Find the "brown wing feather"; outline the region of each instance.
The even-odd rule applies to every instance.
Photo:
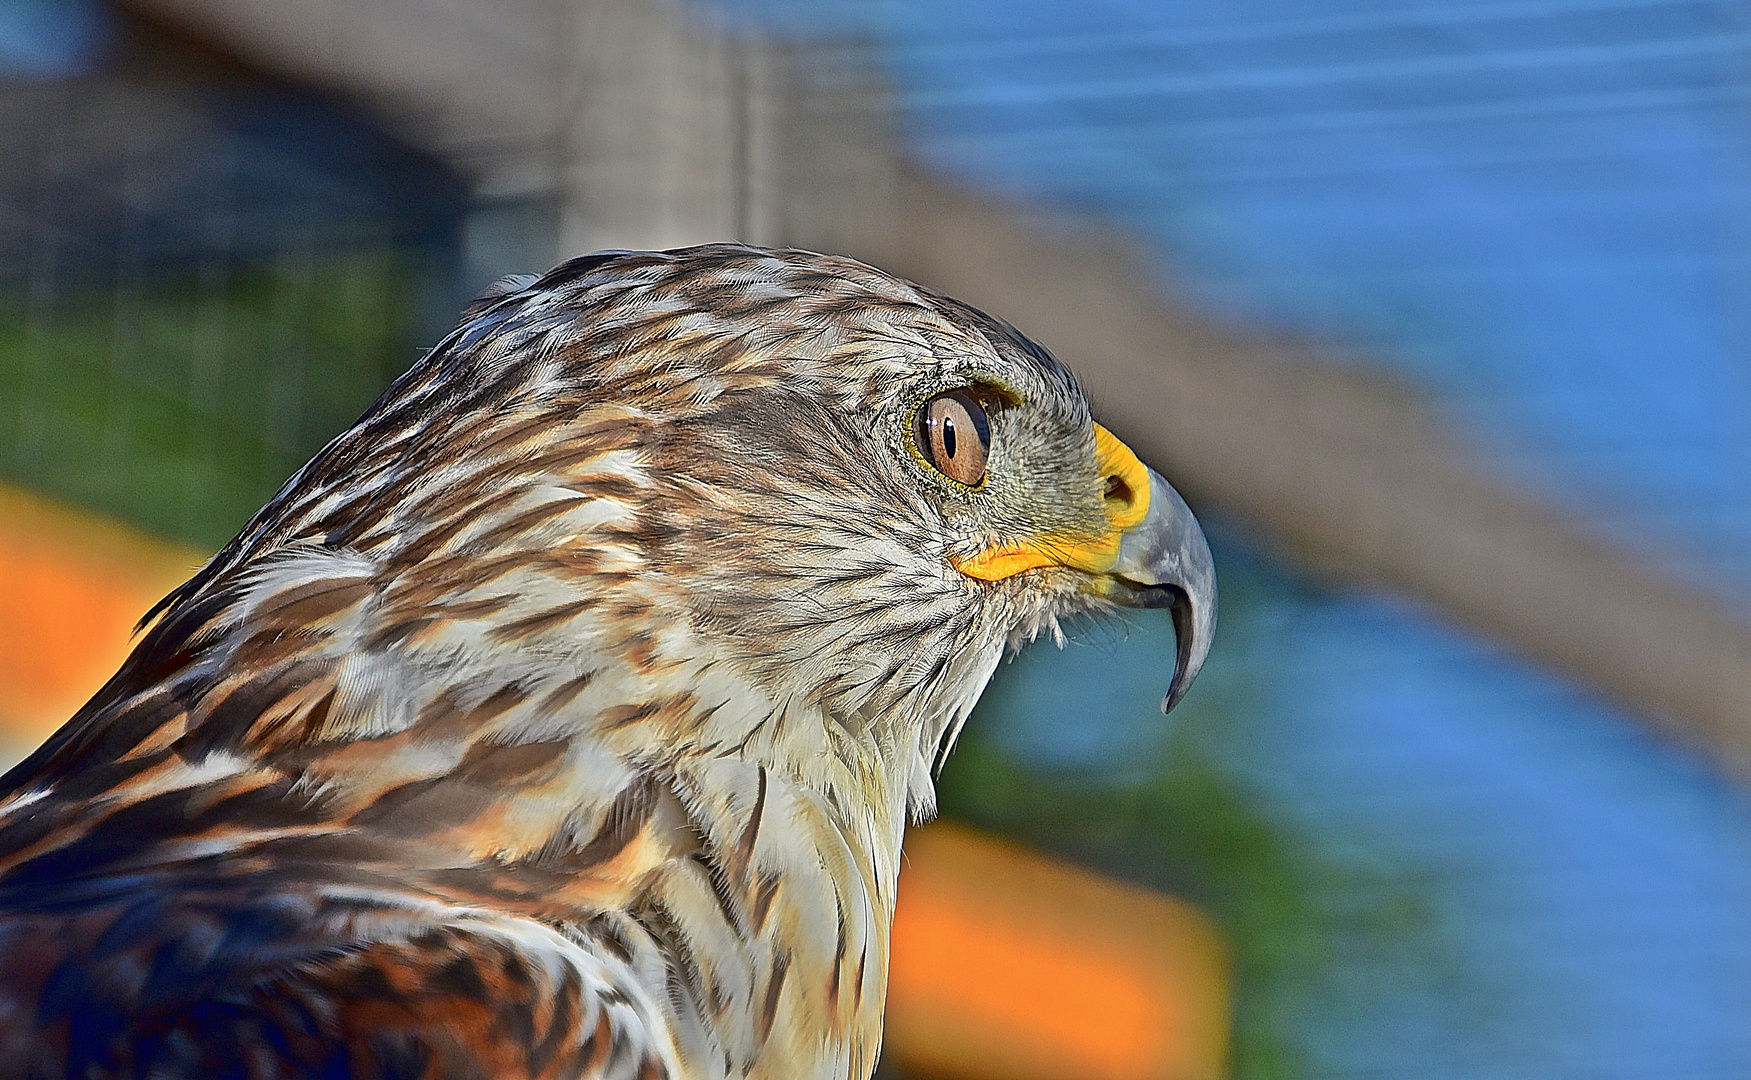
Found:
[[[674,1057],[656,1014],[623,970],[539,925],[461,913],[342,911],[336,905],[299,905],[297,894],[282,892],[267,903],[217,896],[95,905],[70,921],[65,914],[10,920],[0,936],[8,957],[0,1001],[0,1076],[149,1077],[170,1080],[236,1076],[277,1080],[480,1077],[495,1080],[584,1080],[669,1076]],[[388,939],[316,942],[309,931],[331,921],[369,925]]]

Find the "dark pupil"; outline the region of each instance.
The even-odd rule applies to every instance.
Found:
[[[956,453],[956,437],[954,420],[949,416],[944,416],[942,420],[942,427],[943,435],[942,439],[944,450],[949,458],[954,458]]]

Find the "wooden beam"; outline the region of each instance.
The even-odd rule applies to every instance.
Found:
[[[1480,457],[1428,404],[1401,387],[1333,367],[1290,347],[1213,327],[1161,293],[1143,258],[1109,233],[1040,223],[1044,217],[906,167],[881,94],[855,50],[823,61],[822,50],[723,49],[682,3],[640,0],[620,4],[519,0],[485,10],[458,0],[387,0],[363,6],[320,0],[127,0],[129,6],[200,29],[265,66],[351,94],[397,130],[497,188],[544,184],[563,202],[566,242],[656,246],[700,239],[774,240],[853,255],[961,297],[1014,321],[1076,368],[1106,419],[1198,502],[1247,522],[1287,555],[1333,577],[1399,590],[1585,684],[1745,777],[1751,777],[1751,627],[1720,598],[1694,588],[1479,465]],[[662,64],[579,61],[593,52],[621,51],[641,35]],[[660,73],[664,92],[649,92],[639,73]]]
[[[857,215],[837,214],[835,245],[1004,316],[1057,353],[1080,375],[1105,422],[1183,489],[1194,504],[1234,515],[1299,562],[1333,578],[1397,589],[1563,673],[1704,752],[1741,779],[1751,777],[1751,628],[1724,600],[1675,579],[1645,556],[1615,544],[1479,465],[1480,456],[1427,402],[1401,384],[1328,365],[1290,347],[1217,329],[1160,294],[1142,261],[1102,234],[1031,225],[1030,214],[916,171],[902,171],[894,210],[875,228],[859,234]]]

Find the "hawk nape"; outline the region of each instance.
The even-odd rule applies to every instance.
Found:
[[[1214,620],[1213,565],[1199,529],[1175,491],[1097,424],[1069,371],[1011,327],[962,304],[841,257],[718,245],[665,253],[597,253],[487,295],[353,427],[327,446],[195,577],[164,600],[125,666],[65,727],[0,782],[0,1077],[866,1078],[877,1056],[902,826],[934,811],[933,765],[946,753],[1001,655],[1070,615],[1123,605],[1172,607],[1178,643],[1166,704],[1176,702],[1206,656]]]

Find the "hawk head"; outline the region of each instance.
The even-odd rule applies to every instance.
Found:
[[[1124,606],[1171,608],[1178,646],[1164,666],[1165,711],[1183,696],[1211,646],[1216,590],[1209,548],[1184,501],[1098,423],[1068,369],[1004,321],[846,258],[718,244],[669,252],[604,252],[573,260],[537,279],[507,279],[475,304],[461,325],[302,471],[201,574],[164,602],[169,616],[222,604],[237,627],[207,665],[261,674],[300,640],[336,693],[323,716],[252,724],[250,751],[404,729],[432,693],[471,705],[513,686],[528,729],[586,728],[642,760],[736,751],[800,777],[848,783],[840,798],[907,797],[916,817],[934,804],[930,768],[948,749],[1002,654],[1073,615]],[[349,585],[324,600],[294,599],[337,579]]]

